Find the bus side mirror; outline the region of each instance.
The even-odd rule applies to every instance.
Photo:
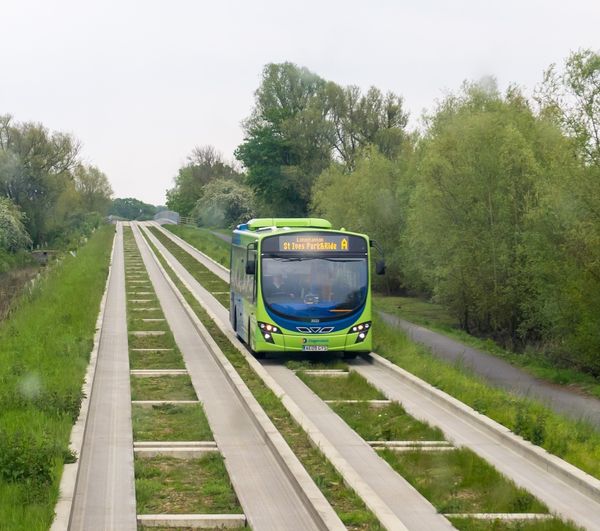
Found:
[[[256,271],[256,262],[254,259],[250,260],[246,261],[245,271],[247,275],[254,275]]]
[[[377,275],[384,275],[386,271],[386,265],[384,260],[380,260],[376,262],[376,264],[375,271]]]

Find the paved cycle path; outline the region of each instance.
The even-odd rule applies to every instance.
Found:
[[[430,348],[435,356],[453,362],[459,362],[472,371],[494,385],[518,394],[539,400],[555,411],[576,419],[584,419],[600,429],[600,399],[583,395],[578,392],[567,387],[553,384],[537,378],[501,359],[486,352],[468,346],[446,336],[382,311],[377,311],[383,320],[387,323],[406,332],[411,339]]]

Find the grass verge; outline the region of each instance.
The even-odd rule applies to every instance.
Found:
[[[224,266],[229,268],[230,256],[230,243],[225,241],[214,234],[208,229],[176,225],[166,225],[162,227],[180,237],[193,246],[206,254]],[[231,230],[226,234],[231,237]]]
[[[296,375],[323,400],[373,400],[386,398],[383,394],[372,386],[360,375],[354,372],[350,372],[347,376],[322,376],[310,375],[300,371]]]
[[[555,518],[547,520],[531,521],[505,521],[499,519],[495,520],[484,520],[457,518],[449,518],[453,526],[460,531],[570,531],[577,529],[572,525]]]
[[[374,308],[423,326],[461,342],[473,348],[487,352],[499,357],[537,377],[559,385],[574,385],[579,389],[593,396],[600,397],[600,382],[592,376],[567,367],[556,367],[549,358],[540,352],[530,348],[518,353],[503,348],[491,339],[478,338],[460,329],[457,322],[443,306],[411,297],[385,296],[378,295],[373,298]]]
[[[134,441],[210,441],[214,439],[206,417],[201,405],[180,405],[164,404],[162,405],[155,405],[149,408],[136,405],[132,405],[132,417]]]
[[[382,526],[356,493],[345,485],[343,479],[318,449],[313,446],[303,429],[295,422],[277,397],[272,393],[248,364],[242,355],[231,343],[174,273],[154,246],[149,242],[161,263],[196,314],[249,388],[252,393],[305,468],[346,526],[351,530],[383,530]]]
[[[211,452],[199,458],[189,459],[180,459],[164,456],[149,458],[136,457],[135,462],[136,492],[137,510],[138,514],[241,514],[242,511],[228,476],[221,454]]]
[[[549,509],[532,495],[523,489],[519,488],[471,451],[467,449],[458,449],[453,451],[437,452],[416,451],[412,452],[396,452],[392,450],[384,450],[379,453],[397,472],[405,478],[442,513],[547,513]]]
[[[96,231],[75,256],[68,255],[37,283],[31,294],[25,296],[7,319],[0,324],[0,525],[7,529],[28,531],[48,529],[53,518],[63,464],[74,459],[68,450],[70,430],[78,415],[82,397],[81,387],[92,347],[100,301],[105,287],[114,228],[107,225]]]
[[[383,407],[372,407],[367,403],[357,404],[330,404],[330,406],[345,422],[365,440],[370,441],[439,441],[446,440],[441,430],[431,427],[424,423],[419,421],[407,414],[403,407],[397,403],[392,403]]]
[[[131,396],[133,401],[144,400],[198,400],[189,375],[185,375],[153,376],[149,377],[145,376],[131,376]]]

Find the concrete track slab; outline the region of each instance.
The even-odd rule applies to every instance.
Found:
[[[403,478],[392,469],[384,460],[379,457],[374,449],[355,432],[297,377],[294,372],[277,362],[264,362],[263,365],[269,374],[285,389],[287,394],[302,410],[341,455],[408,529],[412,531],[448,530],[452,528],[451,524]]]
[[[202,337],[196,329],[170,286],[164,278],[136,227],[134,227],[134,234],[166,318],[170,325],[177,344],[183,356],[195,389],[202,403],[216,442],[223,455],[232,483],[251,526],[258,530],[302,530],[319,529],[313,515],[305,506],[243,404],[213,357]]]
[[[103,324],[86,428],[69,528],[74,531],[105,530],[135,531],[137,527],[133,463],[133,442],[132,437],[127,328],[126,319],[125,287],[122,226],[118,224],[112,273],[107,295],[105,315]]]
[[[364,377],[390,399],[400,402],[409,414],[440,428],[448,439],[456,445],[469,448],[479,455],[520,486],[526,489],[545,503],[554,511],[566,519],[570,519],[589,530],[600,530],[600,503],[576,490],[540,466],[533,463],[526,457],[508,448],[498,439],[480,429],[478,425],[458,416],[450,406],[445,406],[434,400],[425,392],[407,383],[391,372],[361,359],[351,362],[351,367]]]

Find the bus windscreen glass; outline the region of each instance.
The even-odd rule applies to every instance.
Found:
[[[267,307],[276,313],[289,318],[301,320],[316,319],[322,321],[336,319],[350,315],[364,306],[368,288],[368,269],[366,256],[358,257],[332,256],[326,250],[317,256],[315,252],[309,256],[293,256],[284,252],[279,255],[263,256],[261,264],[261,282],[263,299]]]

